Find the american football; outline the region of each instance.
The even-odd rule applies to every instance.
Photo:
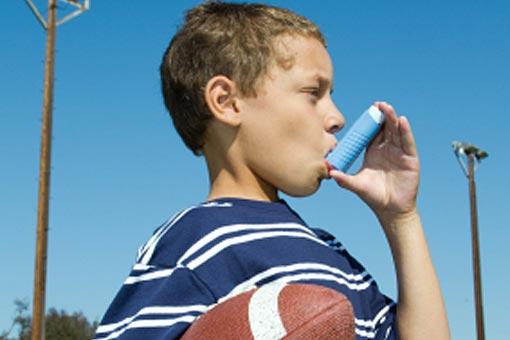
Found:
[[[235,296],[218,304],[196,320],[185,333],[181,339],[256,339],[355,339],[352,305],[344,295],[334,290],[321,286],[309,284],[297,284],[271,283]]]

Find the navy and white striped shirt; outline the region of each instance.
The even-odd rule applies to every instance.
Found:
[[[178,338],[196,318],[217,304],[237,294],[273,281],[311,283],[333,288],[347,296],[353,307],[355,319],[355,331],[358,339],[396,339],[395,318],[396,304],[380,292],[374,280],[332,235],[322,230],[309,228],[306,224],[283,200],[278,202],[267,202],[233,198],[223,198],[189,208],[179,213],[157,229],[147,243],[139,249],[137,260],[124,284],[107,311],[97,331],[95,339],[165,339]]]

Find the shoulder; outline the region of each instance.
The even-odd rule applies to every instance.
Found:
[[[227,208],[232,213],[232,204],[221,204],[201,203],[179,211],[157,228],[147,242],[138,249],[137,264],[144,265],[152,265],[162,267],[173,267],[177,265],[181,256],[200,239],[218,227],[229,223],[228,219],[230,214],[225,211]]]
[[[283,203],[276,203],[260,202],[234,198],[226,198],[199,204],[189,207],[178,212],[159,227],[155,231],[148,241],[138,250],[137,263],[145,265],[154,265],[162,267],[172,267],[178,265],[179,261],[186,252],[200,244],[212,239],[216,240],[227,234],[231,235],[244,230],[259,230],[275,228],[279,225],[292,224],[301,228],[304,223],[297,214],[290,213],[288,206]]]

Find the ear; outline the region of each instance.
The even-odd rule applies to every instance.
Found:
[[[240,116],[238,108],[237,88],[235,83],[227,77],[222,75],[218,75],[210,79],[206,85],[204,96],[209,109],[213,116],[218,120],[230,126],[238,126],[240,123]]]

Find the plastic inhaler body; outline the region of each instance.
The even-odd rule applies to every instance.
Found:
[[[347,132],[331,153],[326,158],[329,163],[333,168],[346,172],[365,148],[376,135],[380,129],[384,121],[384,115],[379,109],[372,105],[369,109],[364,112]]]

